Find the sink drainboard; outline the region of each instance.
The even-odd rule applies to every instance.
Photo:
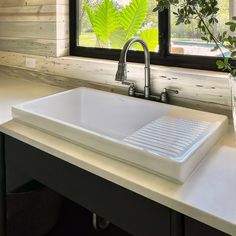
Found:
[[[171,159],[181,158],[188,150],[192,146],[199,140],[210,130],[211,124],[208,122],[197,120],[178,118],[167,116],[162,117],[153,121],[147,125],[138,130],[130,136],[127,137],[122,141],[136,148],[144,150],[152,153],[156,155]]]

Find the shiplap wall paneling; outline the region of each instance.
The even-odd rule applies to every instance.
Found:
[[[68,34],[69,30],[68,21],[68,5],[66,1],[60,0],[27,0],[23,1],[19,0],[8,1],[0,0],[0,50],[14,52],[36,55],[56,57],[61,56],[68,55],[69,41]]]

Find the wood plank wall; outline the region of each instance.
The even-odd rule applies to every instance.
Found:
[[[36,55],[57,57],[58,56],[63,56],[68,54],[68,44],[69,38],[68,34],[69,30],[68,25],[68,6],[67,1],[63,0],[0,0],[0,51],[8,51]]]

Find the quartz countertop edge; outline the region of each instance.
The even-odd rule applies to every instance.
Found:
[[[236,206],[228,206],[232,203],[236,204],[236,147],[232,147],[230,141],[232,141],[232,134],[225,137],[215,146],[183,185],[173,183],[158,176],[116,160],[104,156],[86,149],[54,136],[45,133],[39,130],[24,125],[13,120],[1,125],[0,131],[37,148],[65,161],[81,168],[110,181],[139,194],[202,222],[231,235],[236,235]],[[208,186],[201,186],[201,183],[212,178],[214,174],[210,165],[211,164],[214,166],[218,164],[218,168],[221,166],[218,159],[220,159],[219,153],[225,145],[230,145],[230,151],[235,153],[235,158],[231,157],[230,163],[228,163],[231,167],[227,176],[220,176],[221,180],[215,179],[216,186],[209,192]],[[232,193],[231,199],[226,199],[230,195],[220,196],[222,191],[220,188],[222,184],[226,184]],[[234,178],[229,182],[229,177]],[[232,168],[233,160],[235,168]],[[228,185],[234,183],[234,187]],[[235,174],[230,172],[235,170]],[[204,195],[208,196],[204,200]],[[219,188],[216,187],[219,182]],[[220,197],[226,197],[223,199]]]

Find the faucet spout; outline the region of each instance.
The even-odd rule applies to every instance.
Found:
[[[115,80],[117,81],[121,81],[124,84],[130,84],[127,80],[127,55],[128,51],[133,44],[136,43],[140,43],[143,48],[144,52],[145,60],[145,66],[144,70],[145,70],[144,76],[145,80],[144,93],[144,97],[147,99],[149,99],[150,95],[150,70],[150,53],[147,45],[141,38],[135,37],[127,41],[122,50],[121,53],[118,66],[118,70],[117,71]]]

